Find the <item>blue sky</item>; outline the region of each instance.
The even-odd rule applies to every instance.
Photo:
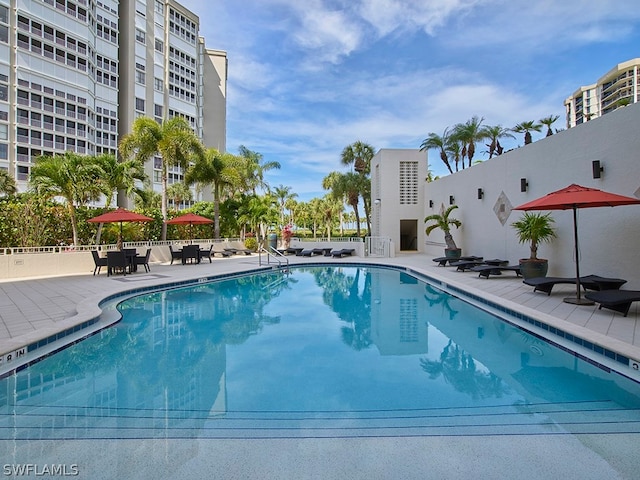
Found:
[[[339,162],[342,148],[358,140],[379,148],[418,148],[430,131],[441,134],[446,127],[466,121],[475,115],[485,118],[484,124],[511,127],[523,121],[539,119],[554,114],[561,116],[554,127],[565,128],[563,101],[580,86],[593,83],[618,63],[640,56],[640,11],[637,0],[181,0],[182,4],[200,17],[201,31],[208,47],[227,51],[229,66],[227,109],[227,151],[237,153],[240,145],[263,154],[265,161],[280,161],[282,169],[270,171],[265,178],[272,187],[289,185],[302,201],[323,196],[322,179],[332,171],[349,171]],[[435,151],[429,153],[429,165],[436,176],[447,173]],[[521,134],[513,141],[502,142],[507,149],[523,145]],[[489,158],[480,146],[474,159]],[[545,133],[534,134],[534,141]]]

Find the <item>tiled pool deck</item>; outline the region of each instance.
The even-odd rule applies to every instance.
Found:
[[[636,452],[639,434],[572,436],[567,435],[413,438],[227,440],[155,440],[143,442],[129,440],[107,441],[103,440],[59,442],[52,458],[56,463],[79,464],[80,478],[113,478],[114,472],[138,472],[134,478],[172,478],[189,474],[196,478],[464,478],[473,476],[479,478],[632,478],[640,467]],[[98,303],[106,297],[126,291],[261,268],[256,255],[249,257],[241,256],[188,266],[151,264],[151,273],[136,273],[125,277],[87,274],[0,282],[0,354],[5,354],[91,319],[99,314]],[[337,262],[344,263],[359,262],[402,266],[531,318],[539,318],[547,324],[634,359],[640,359],[640,332],[638,328],[638,304],[633,305],[628,316],[591,306],[577,306],[564,303],[562,298],[576,292],[572,285],[558,285],[550,296],[537,292],[510,273],[484,280],[471,272],[457,272],[454,268],[437,266],[429,257],[419,254],[404,254],[392,259],[362,258],[288,257],[291,264]],[[181,451],[182,457],[168,464],[163,452]],[[616,458],[615,468],[607,463],[608,457]],[[10,451],[13,446],[5,444],[0,451]],[[105,454],[96,458],[95,451],[101,451]],[[620,445],[627,445],[627,451],[620,451]]]

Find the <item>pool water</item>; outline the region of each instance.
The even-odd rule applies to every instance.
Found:
[[[294,267],[286,273],[272,271],[144,294],[125,300],[118,306],[123,318],[117,324],[36,363],[0,381],[0,439],[25,440],[41,439],[250,438],[323,438],[563,434],[586,433],[638,433],[640,429],[640,387],[636,382],[581,359],[398,269],[357,266]]]

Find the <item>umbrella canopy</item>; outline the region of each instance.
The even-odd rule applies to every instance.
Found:
[[[155,220],[150,217],[130,211],[120,207],[113,211],[102,214],[87,220],[88,222],[97,223],[120,223],[120,239],[122,236],[122,222],[147,222]]]
[[[192,230],[192,225],[208,224],[215,223],[211,219],[192,213],[186,213],[188,214],[181,215],[165,222],[167,224],[176,224],[189,225],[189,229],[190,239],[193,239],[191,234]]]
[[[576,184],[572,184],[562,189],[550,193],[537,199],[515,207],[514,210],[522,210],[526,211],[535,210],[564,210],[573,209],[574,233],[575,254],[576,268],[576,297],[565,298],[564,301],[568,303],[579,304],[594,304],[587,300],[581,299],[579,263],[578,257],[579,253],[577,218],[577,208],[612,207],[626,205],[640,204],[640,199],[607,192],[598,189],[581,186]]]

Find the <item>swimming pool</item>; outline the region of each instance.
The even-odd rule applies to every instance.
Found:
[[[638,434],[640,429],[640,385],[594,362],[587,362],[401,270],[384,267],[334,265],[292,268],[287,273],[272,271],[133,296],[119,304],[123,321],[0,381],[0,439],[9,441],[143,439],[321,439],[442,437],[611,434]]]

